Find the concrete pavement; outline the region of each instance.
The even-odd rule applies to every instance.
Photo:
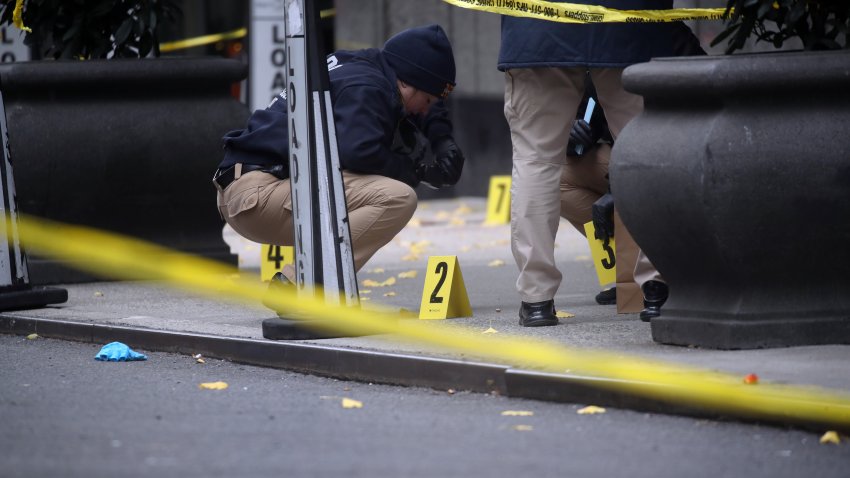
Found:
[[[39,309],[0,313],[0,332],[22,334],[29,333],[97,343],[120,340],[138,349],[197,353],[243,362],[366,381],[490,392],[516,396],[663,412],[713,416],[712,411],[646,399],[600,387],[595,377],[544,374],[516,369],[509,363],[490,363],[469,354],[403,342],[393,335],[301,341],[270,341],[262,338],[261,321],[275,315],[261,306],[250,308],[173,290],[154,282],[99,282],[61,286],[69,291],[68,303]],[[615,306],[598,306],[593,299],[599,289],[585,239],[562,220],[556,252],[564,279],[556,299],[556,309],[576,315],[555,327],[525,329],[517,324],[518,297],[514,287],[516,271],[510,251],[508,225],[483,226],[486,204],[483,198],[423,201],[410,225],[368,263],[357,279],[380,282],[406,271],[418,271],[417,278],[399,279],[393,286],[360,288],[371,302],[418,312],[428,255],[457,255],[473,310],[473,318],[449,319],[448,324],[465,326],[477,334],[491,328],[503,335],[545,338],[570,347],[583,347],[664,360],[743,376],[754,372],[765,382],[820,386],[850,393],[850,346],[834,345],[739,351],[721,351],[660,345],[652,341],[649,324],[641,322],[635,314],[617,314]],[[259,247],[225,230],[225,239],[240,257],[240,268],[259,268]],[[829,423],[804,421],[794,423],[813,429],[826,429]],[[410,319],[410,326],[427,327],[430,322]]]

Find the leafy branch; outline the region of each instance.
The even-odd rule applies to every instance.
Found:
[[[14,25],[28,28],[25,40],[27,45],[37,48],[43,58],[52,57],[57,59],[124,58],[142,58],[152,54],[159,57],[158,27],[163,22],[176,20],[182,13],[175,0],[0,0],[0,5],[3,9],[0,15],[0,25]],[[16,9],[21,15],[19,19],[14,18]]]

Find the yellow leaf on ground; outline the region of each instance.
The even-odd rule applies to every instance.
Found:
[[[441,211],[436,214],[436,219],[439,220],[445,220],[449,218],[450,217],[450,213],[446,211]]]
[[[466,220],[459,218],[454,217],[456,218],[452,218],[449,222],[450,225],[457,226],[462,226],[466,224]]]
[[[376,273],[374,274],[384,273],[386,269],[382,268],[375,268],[368,271],[366,272],[371,273]]]
[[[502,260],[496,259],[498,260],[494,260],[489,263],[488,264],[489,267],[498,267],[506,265],[504,264],[506,263]]]
[[[575,316],[576,315],[565,311],[557,311],[556,313],[556,317],[561,318],[574,318]]]
[[[465,204],[461,204],[459,207],[454,210],[454,214],[457,215],[464,215],[469,214],[473,211],[470,207]]]
[[[37,335],[39,334],[33,333],[26,336],[28,337],[25,337],[29,340],[34,340],[40,337]]]
[[[105,294],[101,293],[103,292],[98,291],[94,292],[94,296],[97,297],[101,297]]]
[[[516,410],[507,410],[502,412],[501,413],[502,416],[533,416],[534,412],[532,411]]]
[[[225,382],[220,381],[216,382],[211,382],[203,383],[199,384],[199,388],[209,390],[223,390],[228,388],[228,384]]]
[[[408,223],[407,226],[412,227],[420,227],[422,226],[422,222],[420,219],[416,218],[412,218]]]
[[[396,293],[391,291],[383,294],[384,297],[391,297],[396,296]]]
[[[516,425],[512,427],[512,428],[517,431],[523,431],[523,432],[527,431],[531,431],[533,430],[533,426],[529,425]]]
[[[357,400],[346,398],[342,398],[342,402],[341,403],[342,407],[347,409],[358,408],[362,408],[363,406],[362,402],[361,402]]]
[[[361,294],[371,294],[372,292],[372,290],[370,289],[362,289],[358,292]]]
[[[577,413],[582,415],[587,414],[598,414],[605,413],[606,409],[601,407],[593,406],[587,406],[577,411]]]
[[[408,279],[415,278],[419,275],[417,270],[411,270],[409,271],[402,272],[398,274],[398,278],[403,279]]]
[[[486,334],[495,334],[499,332],[495,329],[491,327],[489,327],[489,328],[481,333]]]
[[[372,299],[368,297],[362,297],[361,296],[360,301],[369,301]]]
[[[418,261],[419,259],[419,255],[415,254],[408,254],[404,256],[403,255],[402,260],[405,261],[409,262]]]
[[[820,438],[819,442],[822,444],[840,444],[841,439],[837,431],[828,431]]]
[[[391,285],[395,285],[396,281],[395,277],[391,277],[382,282],[380,282],[373,280],[367,279],[361,282],[364,287],[385,287]]]

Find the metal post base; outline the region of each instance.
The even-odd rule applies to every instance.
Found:
[[[68,298],[68,294],[66,289],[47,287],[32,287],[27,289],[15,290],[0,290],[0,311],[41,308],[49,304],[64,303]]]

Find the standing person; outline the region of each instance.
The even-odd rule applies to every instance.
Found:
[[[576,119],[570,132],[566,161],[560,181],[560,215],[572,224],[579,233],[586,235],[584,224],[591,221],[594,203],[607,194],[609,190],[608,168],[613,140],[601,107],[595,105],[589,122],[584,119],[590,100],[598,104],[598,97],[588,73],[585,77],[585,94],[579,106]],[[599,292],[595,297],[596,302],[601,305],[616,304],[616,286]]]
[[[639,315],[640,320],[648,322],[661,315],[661,307],[665,304],[669,294],[669,290],[667,284],[641,249],[638,253],[633,273],[634,281],[641,287],[644,308]],[[614,201],[610,191],[595,202],[592,207],[592,215],[597,238],[604,241],[615,236],[614,219]],[[677,22],[672,25],[672,44],[674,56],[702,56],[706,54],[699,41],[687,25]],[[574,125],[574,131],[578,128]]]
[[[623,90],[621,79],[623,69],[632,64],[647,61],[654,56],[671,56],[671,25],[662,23],[565,24],[533,19],[503,16],[501,31],[502,38],[498,66],[506,75],[504,114],[510,126],[513,148],[511,234],[512,251],[519,270],[516,286],[521,299],[519,321],[522,326],[549,326],[558,324],[553,300],[562,278],[554,259],[554,242],[558,227],[560,206],[559,185],[571,127],[584,92],[585,72],[589,71],[614,141],[625,125],[643,110],[643,98]],[[619,9],[672,9],[673,0],[605,0],[592,3]],[[573,0],[573,3],[588,3],[588,0]]]
[[[453,138],[453,128],[443,101],[455,85],[455,64],[449,40],[440,25],[429,25],[403,31],[390,38],[381,49],[336,52],[328,57],[331,96],[356,270],[360,270],[373,254],[390,241],[407,223],[416,209],[417,197],[413,188],[422,183],[438,188],[455,184],[460,177],[465,158]],[[222,217],[240,235],[256,242],[277,245],[292,245],[294,240],[291,189],[289,178],[289,141],[286,91],[279,94],[266,109],[253,112],[245,129],[228,132],[224,139],[225,155],[214,176],[219,210]],[[434,153],[430,161],[425,158],[428,147]]]

